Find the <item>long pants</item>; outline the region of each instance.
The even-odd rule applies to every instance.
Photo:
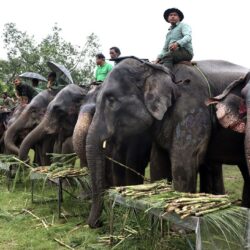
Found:
[[[191,61],[193,57],[187,50],[183,48],[179,48],[178,50],[174,51],[169,51],[169,53],[161,59],[161,63],[165,66],[169,68],[171,71],[173,68],[173,64],[177,63],[181,61]]]

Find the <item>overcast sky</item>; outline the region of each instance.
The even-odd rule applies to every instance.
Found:
[[[118,46],[121,50],[123,56],[128,55],[133,55],[153,61],[162,48],[169,25],[163,18],[163,13],[165,9],[172,7],[176,7],[183,11],[185,17],[183,21],[192,27],[193,34],[194,60],[213,59],[224,59],[250,68],[250,0],[174,0],[70,0],[45,0],[41,1],[37,0],[9,0],[1,2],[0,28],[1,34],[5,23],[10,22],[15,22],[19,30],[26,31],[31,35],[33,34],[38,42],[48,34],[55,23],[62,28],[62,35],[64,39],[71,42],[76,45],[83,45],[85,41],[86,36],[93,32],[98,36],[102,45],[102,51],[108,59],[110,46]],[[3,47],[3,40],[1,36],[0,45],[0,58],[6,58],[6,52]]]

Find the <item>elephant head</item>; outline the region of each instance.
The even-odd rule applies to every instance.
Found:
[[[228,128],[234,131],[241,133],[245,133],[246,128],[247,106],[246,107],[247,99],[248,89],[250,77],[250,72],[246,76],[238,79],[229,84],[223,92],[219,95],[213,98],[209,98],[206,102],[207,105],[215,104],[216,110],[216,115],[220,124],[225,128]]]
[[[5,142],[5,146],[9,152],[13,153],[17,155],[18,155],[19,151],[19,149],[17,145],[16,146],[16,141],[18,137],[24,138],[31,130],[39,124],[43,117],[46,111],[47,106],[57,93],[56,91],[51,91],[45,90],[41,92],[35,97],[32,100],[24,109],[20,114],[16,120],[12,122],[12,123],[7,130],[6,133],[4,140]]]
[[[66,139],[67,137],[72,136],[73,131],[76,121],[80,106],[84,100],[85,96],[87,92],[86,90],[74,84],[70,84],[61,90],[54,99],[48,106],[45,114],[42,120],[39,125],[28,134],[23,141],[20,147],[19,156],[20,160],[25,160],[27,157],[30,148],[37,143],[46,136],[58,135],[59,134]]]
[[[245,133],[245,153],[248,166],[249,173],[250,175],[250,118],[249,120],[250,114],[250,72],[244,77],[234,81],[230,84],[228,86],[223,92],[223,93],[213,98],[211,98],[206,101],[207,105],[216,104],[216,114],[219,122],[223,127],[228,128],[240,133]]]
[[[90,214],[88,220],[89,227],[97,227],[99,224],[99,218],[102,210],[103,198],[103,193],[107,187],[107,183],[105,183],[105,148],[107,143],[115,137],[117,141],[122,141],[124,138],[147,131],[155,123],[163,119],[179,94],[178,87],[175,83],[172,75],[168,69],[161,66],[143,62],[134,58],[129,58],[119,63],[110,73],[104,82],[97,99],[96,106],[96,110],[88,132],[86,147],[88,166],[90,169],[92,184],[92,204]]]

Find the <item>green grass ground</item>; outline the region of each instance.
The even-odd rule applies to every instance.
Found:
[[[109,236],[109,226],[107,218],[109,211],[107,205],[103,214],[104,226],[98,229],[90,229],[85,223],[90,207],[90,201],[78,202],[65,193],[62,211],[65,217],[58,220],[57,207],[57,202],[31,204],[30,196],[30,183],[16,183],[15,191],[9,192],[7,189],[5,177],[0,175],[0,249],[7,250],[36,249],[67,249],[67,247],[61,245],[56,240],[60,241],[73,249],[112,249],[152,249],[189,249],[187,239],[193,242],[193,235],[186,237],[173,233],[167,232],[164,238],[160,238],[159,225],[157,221],[153,225],[148,215],[131,211],[117,206],[115,210],[115,225],[114,235],[120,236],[119,240],[115,240],[111,248],[109,244],[107,236]],[[224,166],[224,174],[226,190],[233,200],[241,199],[242,179],[237,167],[229,166]],[[43,189],[43,182],[36,184],[36,199],[52,198],[56,196],[56,190],[53,185],[47,184]],[[47,229],[44,225],[48,225]]]

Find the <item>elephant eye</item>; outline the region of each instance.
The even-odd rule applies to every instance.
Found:
[[[115,102],[115,98],[112,96],[107,96],[107,99],[110,104],[113,104]]]
[[[113,96],[109,95],[111,96],[107,96],[107,105],[110,109],[115,110],[119,109],[120,104],[118,99]]]

